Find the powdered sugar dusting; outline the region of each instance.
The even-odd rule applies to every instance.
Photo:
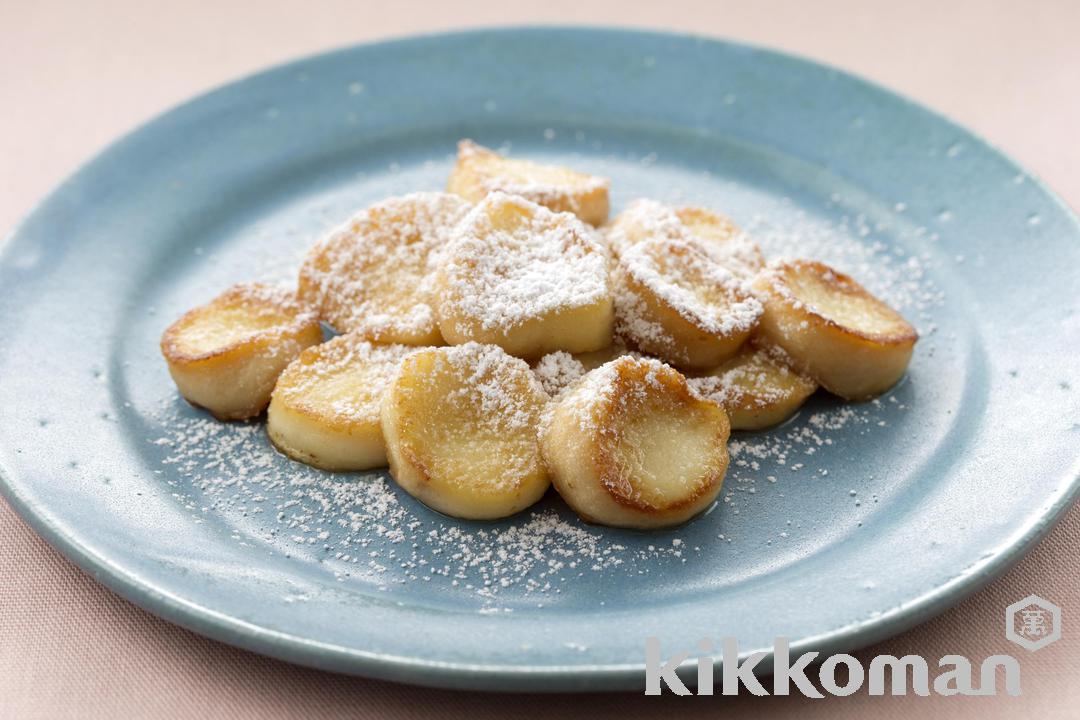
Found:
[[[571,385],[586,374],[585,365],[565,351],[557,351],[544,356],[536,363],[533,370],[547,394],[553,398],[558,396]]]
[[[649,199],[639,199],[630,203],[611,225],[606,234],[611,247],[616,254],[623,254],[639,243],[649,239],[674,240],[695,245],[716,263],[738,277],[749,278],[755,274],[763,262],[760,250],[749,234],[741,230],[726,218],[706,209],[693,206],[674,207]]]
[[[282,402],[295,407],[316,407],[320,414],[328,414],[336,420],[357,423],[378,423],[381,400],[402,359],[418,349],[410,346],[373,344],[356,335],[341,335],[306,351],[284,371],[274,391],[275,402]]]
[[[678,217],[673,208],[651,199],[637,199],[632,202],[615,218],[607,232],[608,240],[613,250],[618,254],[622,254],[638,243],[650,238],[678,240],[686,241],[691,234]]]
[[[571,386],[570,392],[563,394],[556,400],[560,410],[566,410],[572,414],[582,432],[586,434],[611,432],[612,428],[598,423],[597,419],[603,406],[615,402],[622,406],[632,404],[649,393],[663,391],[664,385],[659,375],[663,373],[677,373],[670,366],[655,358],[640,356],[622,356],[589,372]],[[638,383],[619,383],[619,376],[629,367],[644,370]],[[544,415],[543,424],[551,422],[555,402]],[[613,415],[619,416],[620,412],[616,410]]]
[[[539,384],[524,361],[510,356],[497,346],[472,342],[440,349],[435,372],[439,371],[439,364],[446,362],[462,381],[462,386],[448,395],[451,400],[460,398],[464,402],[480,401],[477,421],[490,424],[497,430],[517,430],[534,426],[537,419],[535,400],[521,384],[523,378],[535,384],[536,390],[540,391]]]
[[[352,587],[362,583],[394,596],[396,588],[439,586],[439,598],[461,599],[479,612],[495,612],[560,602],[584,575],[600,577],[585,586],[594,591],[598,583],[618,588],[620,579],[669,578],[670,569],[687,563],[691,573],[737,566],[761,541],[760,526],[785,522],[783,513],[806,487],[817,493],[831,491],[834,463],[862,441],[903,440],[891,425],[905,408],[910,388],[897,390],[871,403],[844,406],[816,396],[795,419],[766,433],[734,434],[721,511],[671,532],[694,541],[675,546],[668,532],[647,537],[587,526],[566,512],[556,498],[544,502],[535,510],[496,524],[454,521],[426,510],[398,489],[385,473],[332,475],[285,460],[268,445],[261,424],[221,424],[175,401],[171,389],[161,408],[145,413],[155,448],[166,455],[157,471],[197,523],[222,524],[239,544],[266,544],[270,552],[301,557]],[[879,225],[855,213],[832,223],[769,197],[766,203],[746,187],[738,188],[731,208],[770,257],[816,257],[847,273],[903,312],[927,335],[943,296],[931,277],[934,260],[907,244],[879,239]],[[354,206],[384,192],[388,178],[396,191],[420,186],[437,187],[436,172],[412,170],[404,159],[405,173],[364,179],[363,190],[348,195]],[[285,253],[271,254],[274,265],[249,249],[228,255],[216,277],[245,277],[293,261],[294,241]],[[698,197],[691,177],[683,187],[672,182],[670,201],[710,202],[730,188],[709,180]],[[772,538],[778,543],[815,542],[809,520],[801,519]],[[256,238],[258,247],[284,244],[279,229],[268,227]],[[661,186],[648,178],[664,170],[662,162],[637,181],[637,188]],[[631,173],[628,182],[634,185],[633,164],[612,156],[610,167]],[[348,208],[342,202],[321,216],[325,220],[343,217]],[[835,489],[843,496],[861,477],[857,473]],[[932,244],[934,234],[919,227],[920,237]],[[296,237],[311,229],[301,222]],[[853,511],[850,524],[861,518]]]
[[[225,292],[223,296],[249,307],[255,312],[271,314],[278,313],[285,313],[294,314],[299,322],[307,322],[313,319],[311,308],[299,301],[293,289],[284,283],[256,283],[237,284]]]
[[[384,200],[364,210],[332,232],[313,249],[301,271],[301,294],[321,309],[322,316],[340,332],[359,331],[377,339],[410,340],[431,336],[437,330],[433,307],[434,272],[439,263],[439,253],[470,206],[462,199],[446,193],[420,192]]]
[[[689,387],[700,396],[726,407],[744,405],[761,408],[785,401],[792,393],[792,383],[797,382],[807,388],[807,392],[815,386],[814,382],[800,376],[793,368],[792,359],[777,345],[744,350],[713,372],[701,377],[692,377],[687,379]]]
[[[156,415],[162,433],[150,442],[164,453],[160,464],[175,495],[199,523],[224,518],[244,518],[247,537],[234,536],[239,543],[264,542],[284,554],[317,558],[341,582],[361,582],[391,594],[397,586],[435,584],[473,598],[479,612],[511,612],[499,598],[509,592],[515,603],[541,606],[558,600],[564,588],[585,573],[647,574],[669,562],[682,563],[702,550],[673,544],[636,549],[627,546],[606,529],[593,528],[552,508],[540,509],[517,516],[507,523],[457,521],[429,511],[398,488],[384,472],[330,474],[285,459],[273,450],[260,423],[222,423],[170,401]]]
[[[616,333],[636,344],[652,349],[665,348],[666,354],[681,355],[679,344],[649,306],[649,302],[659,302],[704,333],[724,337],[752,330],[763,311],[761,303],[751,292],[747,284],[713,261],[693,244],[678,240],[664,240],[652,238],[631,247],[620,256],[615,293]]]
[[[523,199],[502,193],[492,193],[469,213],[458,228],[445,253],[445,263],[440,271],[441,282],[440,314],[465,317],[487,330],[512,328],[532,319],[540,318],[559,311],[594,305],[609,295],[605,252],[582,223],[569,213],[556,213]]]
[[[548,206],[574,204],[575,195],[607,190],[611,182],[606,178],[575,172],[565,168],[543,165],[525,160],[501,157],[496,153],[468,140],[462,140],[459,144],[459,157],[466,160],[478,159],[495,161],[499,170],[492,174],[481,174],[478,180],[485,192],[501,192],[521,197],[538,204]]]
[[[790,219],[782,224],[761,215],[753,217],[748,226],[771,260],[777,262],[799,258],[811,258],[825,263],[847,274],[902,314],[916,326],[922,336],[933,333],[932,310],[944,303],[944,294],[934,283],[927,272],[932,260],[926,252],[912,253],[898,246],[891,246],[873,236],[882,229],[863,215],[845,215],[836,223],[828,223],[812,217],[803,210],[794,210]],[[918,227],[913,235],[926,238],[928,231]]]
[[[232,286],[205,305],[196,308],[172,325],[165,333],[162,341],[175,351],[190,355],[198,355],[217,351],[238,341],[253,341],[264,336],[281,336],[317,322],[317,317],[312,308],[300,302],[292,289],[280,284],[258,283],[243,283]],[[260,350],[263,355],[271,356],[293,353],[299,348],[294,337],[283,337],[277,347],[267,347]]]

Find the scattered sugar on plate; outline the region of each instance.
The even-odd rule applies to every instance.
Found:
[[[384,472],[328,474],[281,457],[267,441],[262,423],[220,423],[171,399],[158,414],[162,434],[150,442],[166,451],[162,464],[175,479],[167,481],[194,517],[238,515],[258,521],[255,536],[286,554],[309,554],[329,564],[341,582],[353,576],[373,582],[386,592],[393,585],[436,582],[493,603],[510,588],[528,597],[561,592],[559,586],[582,574],[613,571],[633,563],[636,573],[649,571],[636,565],[668,558],[680,561],[687,551],[680,543],[639,551],[621,544],[604,531],[546,508],[517,515],[509,525],[464,522],[423,510],[414,513],[415,501],[396,488]],[[191,485],[192,494],[181,492],[182,485]]]
[[[677,537],[679,529],[659,535],[653,543],[628,543],[621,532],[589,526],[566,512],[543,506],[498,523],[461,522],[420,508],[382,472],[331,474],[288,461],[268,443],[262,423],[222,423],[189,408],[163,385],[162,406],[148,418],[157,428],[147,440],[163,453],[160,476],[198,523],[221,522],[238,542],[265,544],[270,552],[301,556],[322,564],[341,582],[360,581],[388,593],[398,586],[414,584],[437,585],[453,596],[474,597],[478,611],[493,613],[511,612],[511,602],[540,607],[556,603],[567,586],[586,574],[640,576],[675,565],[705,563],[724,547],[736,549],[748,539],[733,526],[717,525],[708,533],[696,532],[693,545]],[[875,238],[880,228],[866,216],[852,213],[831,224],[790,206],[780,213],[754,217],[744,224],[750,237],[762,246],[767,258],[808,257],[819,259],[849,274],[923,328],[933,328],[933,311],[945,297],[929,278],[930,256],[889,245]],[[761,433],[735,433],[729,445],[731,462],[721,499],[721,513],[751,515],[776,502],[789,483],[834,481],[821,473],[822,456],[851,434],[889,433],[891,428],[881,426],[883,408],[899,411],[897,403],[836,405],[822,411],[804,411],[783,426]],[[544,358],[532,369],[545,390],[556,393],[578,378],[580,364],[565,352]],[[294,253],[248,258],[256,274],[289,277],[307,246]],[[781,536],[792,542],[809,529],[789,523]],[[915,233],[932,243],[935,233],[919,228]],[[694,522],[713,523],[716,513]],[[280,231],[267,226],[266,235]]]

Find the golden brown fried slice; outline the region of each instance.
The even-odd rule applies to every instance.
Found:
[[[765,266],[764,257],[756,243],[724,215],[698,206],[672,207],[649,199],[640,199],[631,203],[615,219],[607,229],[606,236],[613,252],[618,255],[643,241],[651,239],[670,239],[696,244],[715,262],[739,277],[751,277]]]
[[[695,206],[684,206],[675,209],[677,216],[693,237],[700,242],[712,259],[739,277],[751,277],[765,267],[765,258],[758,245],[729,218],[719,213]]]
[[[719,404],[726,410],[733,430],[756,430],[773,426],[789,418],[817,388],[816,382],[791,367],[789,358],[778,348],[760,347],[753,341],[744,345],[738,354],[705,376],[689,379],[690,386],[702,396]]]
[[[496,152],[467,140],[459,142],[458,158],[448,181],[447,190],[475,203],[481,201],[489,192],[498,191],[519,196],[558,212],[570,212],[586,223],[599,225],[606,221],[609,210],[608,190],[610,183],[607,179],[578,172],[562,166],[544,165],[524,160],[506,158]]]
[[[496,346],[471,343],[466,345],[419,350],[404,359],[383,403],[381,419],[391,473],[401,487],[432,508],[456,517],[479,519],[498,518],[514,514],[539,500],[550,483],[539,453],[536,428],[548,398],[526,363],[510,356]]]
[[[496,344],[517,357],[536,358],[553,351],[583,352],[599,349],[611,344],[614,315],[605,252],[583,225],[569,213],[556,213],[516,196],[495,191],[482,200],[462,221],[442,255],[444,261],[437,272],[437,311],[441,333],[450,345],[473,341]]]
[[[603,229],[613,253],[618,256],[626,252],[634,246],[646,240],[661,239],[688,241],[690,233],[671,206],[649,199],[634,200]]]
[[[729,424],[723,408],[692,393],[681,373],[655,360],[621,357],[589,373],[553,402],[541,425],[540,448],[556,489],[569,505],[586,521],[619,527],[656,528],[680,524],[711,505],[719,492],[728,464]]]
[[[360,470],[387,465],[380,419],[381,402],[402,359],[417,348],[412,346],[374,344],[357,335],[340,335],[328,342],[307,349],[285,369],[277,381],[268,410],[268,433],[275,446],[292,458],[319,468],[337,471]]]
[[[300,271],[299,296],[320,310],[322,318],[341,333],[356,332],[378,342],[414,345],[442,344],[433,309],[433,276],[439,252],[453,228],[467,212],[469,205],[459,197],[444,193],[421,192],[384,200],[361,212],[312,249]]]
[[[670,239],[649,239],[634,245],[621,254],[616,272],[616,298],[617,332],[642,350],[680,367],[702,369],[715,367],[735,353],[756,326],[762,307],[746,284],[711,260],[696,244]]]
[[[774,263],[752,283],[764,305],[760,331],[764,338],[783,349],[798,365],[830,392],[850,400],[866,399],[882,393],[898,381],[908,366],[918,336],[915,330],[903,317],[848,276],[820,262],[803,260]]]
[[[191,403],[204,407],[220,419],[242,419],[259,415],[266,406],[278,375],[304,348],[322,341],[323,335],[316,313],[299,302],[291,292],[261,284],[240,284],[232,287],[207,304],[191,310],[170,326],[163,334],[160,345],[171,375],[182,395]]]

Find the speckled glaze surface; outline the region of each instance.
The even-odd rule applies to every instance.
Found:
[[[1080,224],[1056,198],[1014,163],[959,127],[898,97],[838,71],[773,52],[693,37],[597,29],[535,28],[432,36],[356,47],[282,66],[205,95],[159,118],[110,147],[55,191],[6,239],[0,260],[0,475],[5,496],[51,543],[114,590],[165,618],[224,641],[306,665],[409,682],[467,688],[561,690],[642,687],[645,636],[659,635],[666,650],[692,649],[699,637],[736,636],[744,654],[789,636],[795,651],[852,649],[918,623],[988,581],[1039,539],[1075,496],[1080,458],[1080,323],[1075,278],[1080,261]],[[922,334],[908,377],[876,403],[847,406],[820,394],[782,428],[737,438],[722,503],[682,528],[651,534],[584,526],[550,494],[533,512],[490,524],[455,521],[424,509],[379,473],[332,475],[304,468],[274,453],[260,424],[218,425],[178,399],[156,347],[161,331],[173,318],[236,280],[289,278],[303,252],[324,231],[367,203],[395,193],[442,187],[456,140],[464,135],[536,159],[560,161],[612,177],[615,209],[637,196],[702,203],[726,211],[758,236],[769,255],[804,254],[829,260],[899,306]]]

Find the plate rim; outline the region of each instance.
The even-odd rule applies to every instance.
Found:
[[[437,687],[495,690],[559,691],[607,688],[639,688],[645,663],[509,666],[427,660],[334,645],[259,626],[164,591],[134,572],[125,571],[108,558],[83,546],[41,507],[20,492],[18,480],[0,462],[0,491],[18,515],[56,550],[103,585],[151,614],[210,638],[285,661],[336,672]],[[101,157],[191,105],[258,78],[320,62],[364,48],[374,50],[448,39],[478,38],[492,35],[603,34],[719,45],[794,62],[832,73],[871,91],[888,95],[908,109],[926,114],[1009,164],[1063,211],[1076,236],[1080,237],[1080,216],[1038,176],[992,142],[940,112],[856,73],[795,53],[716,36],[615,26],[542,24],[538,25],[502,25],[412,34],[341,46],[276,63],[214,86],[145,119],[89,156],[24,214],[0,240],[0,263],[7,259],[7,250],[28,220],[42,211],[64,188],[76,182]],[[1064,482],[1040,515],[961,574],[911,600],[872,617],[791,644],[791,652],[851,650],[864,647],[926,621],[979,590],[1011,568],[1053,529],[1080,496],[1080,474],[1068,478],[1066,469]],[[739,654],[743,658],[755,649],[747,649]]]

